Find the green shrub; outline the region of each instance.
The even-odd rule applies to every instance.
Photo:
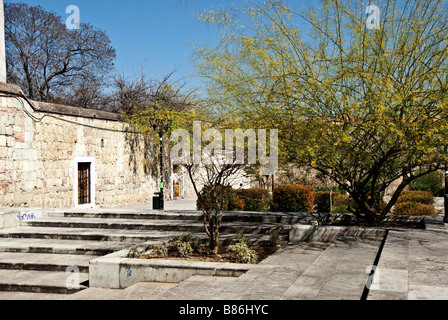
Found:
[[[397,204],[408,202],[412,202],[424,204],[429,205],[433,205],[434,203],[434,197],[432,193],[427,191],[403,191],[399,197],[397,201]]]
[[[317,212],[330,212],[330,191],[319,191],[315,193],[315,204]],[[332,196],[333,206],[334,211],[337,207],[340,209],[345,207],[345,211],[348,211],[349,201],[349,195],[344,195],[337,192],[333,192]]]
[[[216,193],[219,197],[223,196],[223,211],[244,211],[244,201],[237,196],[236,191],[232,187],[228,186],[227,187],[217,186],[216,189]],[[209,208],[207,209],[216,210],[217,208],[213,199],[212,198],[212,193],[213,189],[209,186],[204,186],[200,193],[200,198],[201,196],[205,203],[205,205]],[[197,204],[197,210],[202,210],[202,204],[198,197]]]
[[[130,248],[126,256],[126,258],[137,259],[143,254],[143,251],[140,251],[137,246],[135,246]]]
[[[341,189],[337,186],[331,186],[333,187],[322,185],[320,186],[315,186],[314,189],[317,192],[322,192],[331,191],[331,189],[336,193],[345,194],[345,191]]]
[[[331,212],[332,213],[351,213],[348,208],[349,208],[348,205],[342,204],[335,206]]]
[[[315,194],[315,208],[317,212],[330,212],[330,192],[328,191],[317,191]]]
[[[437,213],[433,205],[430,205],[422,203],[407,201],[409,202],[402,202],[395,205],[393,213],[397,215],[410,215],[429,216],[433,216],[437,215]]]
[[[334,193],[333,196],[333,207],[342,206],[346,206],[347,208],[350,204],[350,196],[347,194]]]
[[[176,250],[181,257],[185,257],[191,255],[193,252],[198,250],[200,246],[199,242],[189,234],[185,234],[177,237],[174,240],[170,241],[171,246]]]
[[[244,203],[244,211],[267,212],[270,208],[272,199],[269,190],[265,189],[255,188],[249,189],[240,189],[236,192],[239,199],[241,199]]]
[[[419,178],[410,184],[410,190],[415,191],[426,191],[431,192],[435,196],[439,196],[439,197],[443,196],[444,192],[444,174],[439,172],[433,172]]]
[[[270,232],[269,241],[271,246],[274,247],[282,246],[284,243],[284,242],[279,233],[277,230],[273,230]]]
[[[229,245],[227,249],[227,253],[231,254],[239,263],[253,264],[257,263],[258,258],[256,253],[255,251],[250,249],[243,235],[238,235],[237,238],[238,242],[237,243],[233,245]]]
[[[159,244],[154,244],[152,248],[153,251],[152,252],[158,256],[163,257],[164,257],[168,256],[168,249],[165,245]]]
[[[315,193],[312,187],[301,185],[282,185],[274,188],[273,195],[273,203],[271,211],[296,212],[313,212]]]

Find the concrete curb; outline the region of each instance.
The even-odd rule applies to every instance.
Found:
[[[124,258],[129,250],[121,250],[121,251],[102,257],[90,261],[89,268],[89,286],[93,288],[124,289],[141,282],[179,283],[195,275],[227,277],[238,277],[250,270],[255,265],[250,265],[230,263],[223,263],[169,260],[156,260],[134,259]]]

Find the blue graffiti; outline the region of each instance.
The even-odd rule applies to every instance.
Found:
[[[132,272],[130,267],[128,267],[127,272],[127,277],[131,277],[132,276]]]
[[[19,220],[20,221],[33,220],[37,219],[37,218],[34,213],[23,213],[22,215],[20,212],[17,216],[17,217]]]

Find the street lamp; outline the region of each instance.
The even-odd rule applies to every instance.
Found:
[[[445,170],[445,184],[444,201],[444,208],[445,212],[444,219],[444,223],[448,223],[448,167],[446,167]]]
[[[163,136],[168,130],[170,126],[172,121],[168,119],[155,119],[150,119],[151,125],[154,131],[158,133],[160,140],[160,192],[158,193],[158,197],[153,197],[153,210],[164,210],[164,193],[163,170]]]

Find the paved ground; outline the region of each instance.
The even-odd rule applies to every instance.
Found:
[[[165,204],[165,210],[196,210],[196,198],[186,198],[188,199],[183,199],[171,201],[166,201]],[[152,210],[152,204],[146,204],[148,205],[144,205],[130,206],[122,207],[122,209],[147,209]]]
[[[167,284],[140,283],[124,290],[87,289],[68,298],[76,300],[114,299],[119,300],[236,300],[360,300],[381,243],[379,239],[339,239],[330,244],[318,243],[306,243],[290,245],[238,278],[225,278],[194,276],[177,285]],[[387,237],[376,271],[367,296],[367,300],[448,300],[448,233],[438,217],[436,224],[427,225],[427,230],[390,230]]]
[[[5,293],[0,293],[0,299],[58,299],[81,300],[207,300],[215,299],[220,300],[360,300],[364,292],[365,285],[383,239],[348,239],[344,238],[330,243],[302,243],[289,245],[257,266],[238,278],[194,276],[178,284],[152,283],[140,283],[124,290],[111,290],[90,288],[69,296],[47,295],[38,295],[30,293],[18,293],[13,297]],[[428,219],[427,230],[389,230],[367,298],[369,300],[448,300],[448,231],[440,218],[440,217]],[[195,210],[195,199],[189,199],[166,203],[166,210]],[[148,209],[147,205],[129,208]]]

